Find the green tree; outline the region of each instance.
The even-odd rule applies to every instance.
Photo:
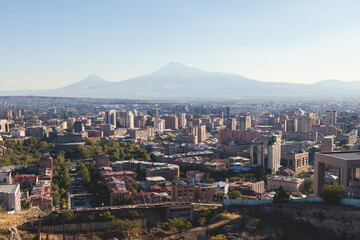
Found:
[[[277,189],[274,197],[273,199],[275,204],[276,203],[283,203],[288,201],[289,199],[289,194],[286,193],[281,186],[280,186],[278,190]]]
[[[225,235],[221,234],[217,234],[219,235],[213,236],[209,239],[211,240],[226,240],[227,239]]]
[[[214,178],[206,178],[204,181],[204,183],[214,183],[214,181],[215,183]]]
[[[124,219],[120,219],[114,218],[112,221],[113,227],[121,231],[129,231],[140,227],[140,223],[139,220],[134,219],[136,220]]]
[[[242,199],[242,195],[240,191],[238,190],[234,190],[230,192],[229,191],[228,195],[230,199]]]
[[[341,199],[344,195],[346,191],[345,192],[345,187],[341,185],[325,185],[320,194],[320,195],[324,200],[326,202],[330,204],[339,204],[339,203]]]
[[[313,194],[314,184],[314,178],[312,177],[308,177],[310,178],[305,178],[304,183],[303,193],[307,195],[312,194]]]
[[[84,181],[85,185],[88,185],[90,182],[90,172],[88,168],[85,164],[81,162],[78,166],[79,171],[78,171],[83,180],[83,183]]]
[[[131,197],[128,195],[126,195],[122,197],[114,200],[113,205],[130,205],[131,203]]]
[[[166,222],[162,222],[158,224],[158,227],[164,230],[176,232],[186,231],[192,227],[192,224],[188,221],[182,218],[173,218],[171,219],[170,219]]]

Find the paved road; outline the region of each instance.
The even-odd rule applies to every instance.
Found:
[[[78,173],[72,173],[70,174],[71,178],[70,196],[71,202],[71,208],[75,209],[82,208],[90,208],[91,204],[89,194],[86,189],[82,180]]]

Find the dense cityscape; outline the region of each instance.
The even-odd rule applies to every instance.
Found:
[[[331,214],[329,206],[341,204],[349,209],[360,206],[359,195],[360,164],[358,134],[360,123],[360,110],[354,102],[323,101],[319,100],[288,103],[275,100],[269,104],[265,99],[252,104],[235,101],[231,104],[219,102],[190,103],[69,98],[29,97],[0,97],[0,197],[3,211],[14,214],[25,211],[34,211],[32,220],[22,222],[16,231],[10,227],[9,236],[21,232],[25,236],[76,236],[81,233],[87,238],[105,237],[136,238],[150,239],[160,237],[185,238],[205,236],[212,239],[238,239],[242,237],[285,239],[293,232],[298,232],[300,239],[317,239],[313,235],[325,237],[358,236],[357,221],[351,221],[345,210],[336,225],[349,225],[346,231],[329,224],[323,226],[320,218],[307,216],[307,208],[315,214]],[[292,209],[300,206],[305,210],[297,213],[302,217],[302,221],[277,210],[276,214],[282,214],[282,219],[269,219],[278,205]],[[301,232],[311,222],[317,228],[305,233]],[[292,222],[304,226],[294,229],[287,225]],[[262,209],[272,203],[273,209]],[[278,220],[279,227],[272,226]]]
[[[298,1],[276,0],[195,0],[107,0],[0,1],[0,194],[0,240],[338,240],[360,240],[360,47],[360,2],[355,0],[308,0]]]

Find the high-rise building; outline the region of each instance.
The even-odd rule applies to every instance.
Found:
[[[146,120],[147,120],[145,116],[137,116],[136,119],[135,123],[135,127],[142,128],[144,128],[146,125]]]
[[[155,131],[159,131],[161,132],[165,130],[165,121],[164,119],[160,119],[158,118],[154,121],[154,125]]]
[[[225,110],[225,116],[228,117],[230,116],[230,107],[226,107]]]
[[[239,130],[245,130],[251,128],[251,116],[249,115],[247,116],[245,116],[239,117]]]
[[[275,173],[280,168],[281,152],[281,136],[276,135],[271,137],[269,140],[260,140],[252,143],[250,149],[250,156],[252,163],[252,164],[256,164],[260,165],[262,170],[265,170],[271,173]]]
[[[177,130],[178,128],[178,117],[176,116],[162,116],[161,118],[165,120],[165,128],[168,129]]]
[[[116,110],[108,110],[107,112],[106,110],[105,119],[106,124],[110,124],[111,125],[115,128],[116,128],[116,117],[117,113]]]
[[[228,118],[226,122],[226,127],[231,130],[236,130],[236,119],[234,118]]]
[[[85,132],[85,128],[84,124],[80,121],[76,121],[73,126],[73,129],[75,133],[81,133]]]
[[[4,119],[0,119],[0,132],[8,132],[9,130],[9,123],[8,121]]]
[[[298,130],[298,119],[289,119],[287,122],[287,129],[285,129],[289,132],[297,132]]]
[[[313,122],[313,118],[311,116],[303,115],[297,119],[298,121],[298,132],[310,132],[312,129]]]
[[[126,127],[129,128],[134,128],[134,115],[130,110],[128,113],[127,111],[126,118]]]
[[[206,127],[205,125],[201,125],[197,127],[198,129],[198,142],[202,142],[206,140]]]
[[[159,113],[159,109],[151,109],[149,112],[150,115],[154,117],[158,117]]]
[[[335,125],[337,122],[337,112],[335,111],[327,111],[326,114],[326,124],[329,125]]]
[[[184,113],[182,113],[180,114],[178,120],[179,118],[179,128],[183,128],[186,127],[187,123],[186,114]]]
[[[117,122],[119,123],[120,127],[125,128],[126,128],[127,125],[126,124],[127,113],[125,112],[118,112],[117,115]]]

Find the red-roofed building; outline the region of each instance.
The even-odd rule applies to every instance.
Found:
[[[131,194],[132,204],[143,204],[148,203],[146,204],[157,203],[161,201],[161,199],[160,194],[155,192],[139,192],[141,193]]]
[[[51,189],[50,181],[44,181],[34,186],[31,192],[30,199],[30,201],[33,207],[36,206],[43,210],[46,209],[51,210],[52,208],[52,198],[50,193]]]
[[[260,195],[265,193],[265,183],[264,181],[260,181],[255,183],[249,182],[244,182],[239,181],[228,184],[230,185],[230,191],[237,190],[239,190],[245,198],[252,198],[256,199],[260,198]]]
[[[50,168],[52,171],[53,167],[53,159],[49,154],[45,154],[40,158],[39,163],[40,168]]]
[[[136,173],[131,171],[102,171],[104,172],[100,172],[101,177],[104,179],[110,177],[118,177],[116,178],[123,177],[132,177],[130,178],[135,179],[136,177]]]
[[[110,176],[105,179],[105,183],[107,187],[110,194],[110,205],[114,205],[114,203],[116,200],[121,198],[127,195],[130,195],[130,193],[126,188],[125,182],[116,177]]]
[[[51,168],[40,168],[38,172],[39,175],[38,176],[39,180],[45,180],[52,181],[53,172]]]
[[[38,182],[38,176],[37,176],[33,174],[17,174],[16,176],[12,178],[12,182],[20,184],[21,189],[31,188],[37,184]]]

